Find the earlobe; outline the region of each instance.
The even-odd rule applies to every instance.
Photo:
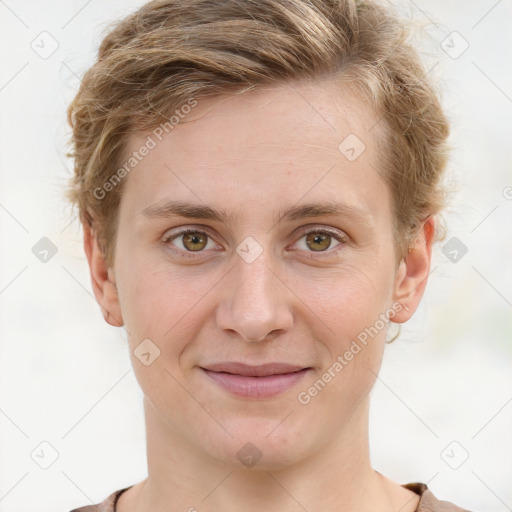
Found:
[[[420,231],[414,243],[410,246],[407,254],[400,263],[396,275],[393,300],[401,306],[396,314],[391,321],[398,323],[403,323],[410,319],[418,307],[426,287],[430,270],[432,248],[435,236],[435,232],[436,224],[435,217],[429,216],[424,222]]]
[[[92,227],[88,223],[83,223],[84,237],[84,249],[87,257],[91,279],[92,288],[97,301],[102,311],[105,321],[111,325],[119,328],[123,323],[114,272],[112,268],[108,268],[103,252],[99,245]]]

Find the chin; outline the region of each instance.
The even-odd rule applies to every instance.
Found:
[[[232,468],[255,471],[264,470],[277,470],[287,468],[308,457],[314,451],[313,442],[306,426],[302,428],[298,425],[287,420],[282,421],[285,416],[277,418],[238,418],[230,422],[223,423],[228,431],[233,437],[226,435],[207,449],[213,457]]]

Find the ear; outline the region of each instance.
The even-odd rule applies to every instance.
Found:
[[[420,231],[413,245],[409,247],[407,254],[400,263],[396,275],[393,299],[394,303],[400,303],[402,308],[390,321],[397,323],[403,323],[410,319],[418,307],[426,287],[430,270],[432,248],[435,236],[436,226],[436,218],[430,215],[424,222]]]
[[[124,322],[122,318],[114,273],[112,268],[108,268],[106,262],[103,252],[98,243],[98,241],[92,228],[89,224],[83,222],[84,238],[84,248],[88,261],[93,291],[97,301],[102,311],[105,321],[113,326],[118,327],[122,326]]]

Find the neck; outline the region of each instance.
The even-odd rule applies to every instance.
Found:
[[[279,465],[274,468],[257,469],[257,465],[250,469],[238,469],[207,455],[171,429],[145,398],[144,403],[146,424],[148,467],[148,478],[122,495],[117,510],[135,512],[146,510],[154,512],[167,512],[171,510],[210,512],[221,510],[225,512],[245,511],[290,512],[300,511],[317,512],[329,510],[360,511],[416,510],[413,494],[383,477],[371,468],[368,441],[368,400],[362,403],[350,424],[338,435],[334,444],[326,445],[312,456],[292,466]]]

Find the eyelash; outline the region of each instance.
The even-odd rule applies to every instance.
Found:
[[[310,256],[308,257],[321,258],[325,255],[331,256],[336,255],[342,250],[342,246],[348,243],[349,240],[347,236],[336,231],[323,228],[316,228],[303,232],[302,232],[296,243],[307,235],[312,233],[330,236],[340,243],[339,245],[332,249],[328,249],[324,251],[306,251],[316,256]],[[200,229],[186,228],[176,232],[166,234],[162,240],[165,245],[173,245],[169,243],[183,235],[193,233],[199,233],[207,236],[209,240],[213,240],[213,237],[204,228]],[[172,248],[180,258],[196,258],[200,256],[196,253],[201,253],[205,252],[204,250],[198,251],[188,251],[177,248]]]

